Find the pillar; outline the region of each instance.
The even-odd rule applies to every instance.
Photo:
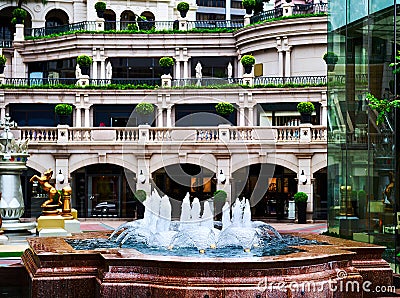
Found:
[[[90,107],[85,107],[84,117],[84,121],[85,123],[84,127],[90,127]]]
[[[231,197],[232,195],[231,183],[230,162],[230,155],[224,154],[218,155],[217,153],[217,170],[216,175],[217,181],[216,190],[224,190],[227,194],[227,200],[230,205],[234,200],[235,199]],[[221,170],[224,177],[225,175],[225,181],[220,181]]]
[[[181,66],[180,61],[176,60],[175,67],[175,79],[179,79],[177,80],[181,79],[181,68],[180,70]]]
[[[56,164],[55,168],[54,175],[56,179],[56,189],[61,189],[68,184],[69,178],[69,164],[68,157],[70,156],[66,155],[68,156],[55,156],[55,164]],[[57,175],[60,174],[60,170],[61,172],[61,173],[64,177],[64,181],[58,181],[57,179]]]
[[[160,105],[158,105],[157,108],[157,126],[159,127],[163,127],[163,113],[164,115],[163,110],[164,110],[162,106]]]
[[[105,60],[101,60],[100,63],[100,79],[104,80],[106,79],[105,74],[106,73],[105,66]]]
[[[150,172],[149,161],[144,158],[140,158],[139,160],[138,158],[138,166],[136,174],[136,190],[144,190],[148,197],[151,193],[150,174]],[[139,179],[141,175],[145,176],[143,181]]]
[[[81,108],[79,107],[77,107],[75,111],[75,127],[81,127],[82,125],[82,121]]]
[[[279,71],[278,75],[279,77],[283,77],[284,76],[283,65],[283,52],[282,50],[278,50],[278,71]]]
[[[239,126],[245,126],[245,120],[244,107],[240,107],[239,110]]]
[[[248,110],[248,126],[254,126],[254,111],[253,107],[249,107]]]
[[[313,199],[312,174],[311,170],[312,162],[311,164],[312,158],[312,153],[305,154],[300,153],[297,155],[298,163],[298,170],[297,174],[298,182],[298,187],[297,191],[306,193],[308,195],[307,208],[307,220],[308,222],[312,221],[313,217],[313,203],[314,197]],[[300,181],[299,177],[303,172],[307,179],[304,183]]]
[[[189,78],[188,63],[188,61],[186,60],[184,61],[183,62],[183,79],[185,79]]]
[[[167,120],[167,125],[165,126],[169,127],[167,128],[172,127],[172,123],[171,114],[172,107],[170,106],[168,106],[167,109],[167,116],[166,114]]]
[[[284,76],[286,77],[290,77],[291,75],[291,49],[289,46],[289,48],[285,50],[285,67]]]

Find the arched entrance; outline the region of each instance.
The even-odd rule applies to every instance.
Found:
[[[3,41],[8,41],[13,40],[14,35],[15,31],[15,26],[11,24],[13,10],[18,7],[10,7],[12,6],[4,8],[0,12],[0,41],[5,40]],[[29,35],[31,33],[30,29],[32,26],[32,18],[29,12],[27,10],[27,16],[25,20],[24,21],[25,35]],[[2,46],[1,42],[0,46]],[[29,30],[29,34],[28,33]]]
[[[46,22],[45,27],[48,28],[66,25],[70,24],[69,23],[69,18],[67,14],[67,13],[60,9],[52,9],[47,13],[45,18],[46,20]]]
[[[114,11],[107,9],[106,9],[104,13],[105,25],[105,30],[115,30],[116,28],[116,15]]]
[[[153,180],[158,191],[162,194],[166,194],[171,200],[173,216],[179,216],[180,212],[180,203],[188,192],[191,200],[196,197],[201,201],[211,198],[216,189],[215,173],[210,170],[195,164],[186,164],[178,164],[172,165],[159,169],[152,174]]]
[[[124,168],[116,165],[108,164],[96,164],[82,168],[71,173],[73,196],[72,206],[77,209],[79,217],[127,217],[131,218],[135,216],[136,206],[136,202],[133,195],[133,190],[131,190],[126,179]],[[135,176],[132,172],[131,175]]]
[[[327,220],[327,195],[328,197],[327,190],[327,168],[324,168],[313,174],[314,178],[313,189],[313,195],[314,199],[313,203],[314,205],[313,207],[314,215],[313,219],[320,220]]]
[[[127,29],[128,24],[132,23],[136,23],[136,18],[135,14],[132,11],[126,10],[122,12],[120,19],[120,29],[122,30]]]
[[[250,199],[252,210],[252,216],[256,218],[270,218],[283,219],[287,217],[287,212],[288,200],[293,196],[297,189],[296,174],[292,171],[279,165],[265,164],[256,164],[244,167],[236,171],[232,174],[233,178],[233,194],[240,198]]]

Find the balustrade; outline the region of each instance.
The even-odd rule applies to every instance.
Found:
[[[178,127],[164,128],[152,127],[148,128],[149,142],[174,142],[174,141],[199,143],[210,142],[220,142],[224,141],[233,142],[249,142],[270,140],[273,135],[276,143],[285,142],[299,142],[301,137],[299,126],[247,127],[229,127],[210,127],[192,128]],[[139,142],[139,127],[103,128],[104,127],[85,128],[67,127],[68,134],[67,139],[67,143],[74,144],[84,142],[90,142],[94,144],[107,142],[112,143]],[[58,127],[35,128],[23,127],[19,129],[21,133],[21,140],[27,140],[31,143],[58,143]],[[310,125],[311,135],[310,142],[327,142],[327,130],[325,126],[314,126]],[[221,134],[221,129],[227,131],[227,138],[222,140],[221,138],[225,133]],[[142,130],[146,128],[141,127]]]

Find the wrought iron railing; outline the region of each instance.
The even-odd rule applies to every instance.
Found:
[[[254,84],[257,85],[267,85],[274,84],[272,85],[289,84],[322,84],[326,84],[327,78],[326,80],[326,76],[295,76],[291,77],[256,77],[254,80]]]
[[[100,86],[112,84],[125,85],[141,85],[160,86],[161,84],[161,79],[159,78],[136,78],[128,79],[120,78],[117,78],[113,79],[90,79],[89,82],[90,85],[98,85]]]
[[[33,86],[52,85],[56,85],[60,84],[67,85],[72,85],[76,84],[77,80],[74,78],[5,78],[4,80],[4,84],[6,85],[23,86]]]
[[[6,40],[2,39],[1,41],[0,39],[0,48],[11,48],[13,45],[13,40]]]
[[[327,13],[328,7],[329,6],[325,3],[321,3],[317,4],[296,4],[293,9],[293,15],[303,15],[312,14]],[[268,20],[281,17],[283,16],[283,9],[281,8],[274,8],[276,9],[269,10],[253,16],[249,19],[251,24]]]
[[[205,21],[189,21],[187,22],[188,28],[188,30],[197,29],[210,29],[219,28],[234,29],[238,29],[243,27],[244,25],[244,20],[207,20]]]
[[[96,22],[92,21],[85,21],[83,22],[75,23],[58,26],[51,27],[33,28],[26,28],[25,30],[25,34],[29,36],[40,37],[46,36],[48,35],[66,32],[83,30],[94,31],[96,30]]]

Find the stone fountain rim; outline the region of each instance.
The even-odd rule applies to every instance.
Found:
[[[328,245],[304,245],[295,247],[305,251],[283,255],[259,257],[239,258],[217,258],[205,257],[197,258],[193,257],[150,255],[144,254],[134,249],[118,248],[95,250],[75,250],[63,239],[74,239],[107,238],[111,232],[90,232],[78,234],[68,237],[51,237],[41,238],[37,237],[28,239],[29,246],[39,256],[50,261],[56,257],[65,259],[78,257],[94,260],[102,259],[118,263],[123,262],[127,262],[154,263],[155,262],[167,264],[173,263],[204,264],[226,264],[251,264],[255,266],[258,264],[268,264],[272,267],[277,267],[278,263],[285,264],[293,262],[307,264],[314,264],[336,260],[347,260],[354,257],[358,252],[367,253],[371,255],[382,253],[385,247],[372,244],[364,243],[322,235],[294,233],[289,234],[306,238],[329,243]]]

